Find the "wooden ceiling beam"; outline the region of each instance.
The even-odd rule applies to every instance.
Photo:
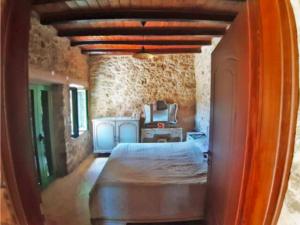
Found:
[[[123,35],[140,36],[151,35],[159,35],[157,36],[165,35],[169,36],[180,35],[208,35],[221,36],[225,34],[227,28],[180,28],[160,27],[154,28],[140,27],[136,27],[128,28],[121,27],[117,28],[101,28],[79,29],[72,29],[58,30],[58,36],[63,36],[67,37],[74,36],[95,36],[100,35],[100,36]]]
[[[194,53],[201,53],[201,48],[186,48],[178,49],[171,48],[169,49],[147,49],[142,51],[138,49],[98,49],[86,50],[82,50],[82,53],[85,54],[95,54],[108,55],[112,54],[114,55],[131,54],[142,53],[161,54],[175,54]]]
[[[200,41],[192,40],[193,41],[185,40],[172,41],[164,40],[166,41],[156,40],[144,40],[146,41],[140,40],[115,40],[113,41],[73,41],[71,42],[71,46],[85,46],[99,44],[113,44],[120,45],[118,44],[135,45],[160,45],[164,46],[177,45],[211,45],[211,40],[198,40]]]
[[[92,10],[83,10],[62,12],[50,13],[46,13],[41,15],[41,23],[45,25],[53,24],[70,23],[90,23],[96,21],[107,21],[118,20],[116,21],[125,20],[130,20],[149,21],[147,20],[156,21],[156,20],[163,21],[203,21],[201,20],[213,21],[232,22],[237,14],[238,13],[233,12],[223,11],[199,10],[201,9],[193,10],[140,10],[132,9],[126,10],[122,9],[114,10],[112,9],[104,11],[105,10]]]

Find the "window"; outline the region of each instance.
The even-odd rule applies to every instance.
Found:
[[[70,96],[70,110],[71,130],[71,136],[75,138],[88,129],[88,120],[87,99],[87,90],[81,87],[71,85],[69,90]]]

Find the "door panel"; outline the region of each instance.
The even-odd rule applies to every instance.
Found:
[[[120,121],[122,122],[117,122],[117,126],[116,124],[117,130],[117,139],[119,143],[134,143],[138,142],[138,126],[136,122],[124,121]]]
[[[208,225],[235,225],[238,217],[239,210],[238,205],[241,195],[244,167],[244,163],[246,152],[246,133],[248,122],[249,105],[250,73],[249,36],[247,19],[248,15],[245,8],[237,17],[232,25],[213,53],[212,58],[212,115],[210,151],[211,151],[211,160],[209,175],[208,202]]]
[[[40,93],[41,100],[42,120],[42,126],[44,133],[44,138],[43,142],[44,142],[45,154],[46,164],[47,162],[48,174],[49,176],[53,175],[53,168],[52,153],[51,149],[50,130],[50,126],[49,105],[49,101],[48,90],[41,90]]]
[[[100,122],[95,125],[95,126],[94,132],[96,133],[95,138],[96,136],[95,145],[95,149],[102,151],[110,151],[114,148],[115,144],[115,122]]]
[[[33,89],[31,87],[30,92],[30,113],[31,131],[33,139],[34,153],[34,158],[35,166],[37,173],[38,179],[38,183],[41,184],[41,170],[38,157],[38,152],[36,139],[35,137],[37,136],[35,126],[36,128],[36,124],[35,122],[36,118],[35,111],[35,94]]]
[[[31,105],[32,105],[31,114],[32,128],[33,140],[35,148],[35,155],[36,167],[39,177],[39,184],[44,188],[53,181],[54,177],[54,171],[52,153],[51,139],[50,130],[50,103],[49,90],[47,86],[37,85],[33,85],[30,87]]]

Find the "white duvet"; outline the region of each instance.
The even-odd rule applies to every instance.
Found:
[[[194,219],[201,219],[203,216],[207,177],[207,164],[201,152],[193,142],[181,142],[179,143],[152,143],[120,144],[114,149],[93,190],[90,197],[90,206],[92,219],[125,220],[129,222],[142,221],[160,221]]]
[[[152,183],[157,184],[176,183],[174,184],[189,183],[193,183],[206,182],[207,164],[203,162],[202,152],[191,142],[182,142],[178,143],[161,143],[129,144],[120,144],[114,149],[102,174],[98,182],[104,183],[109,182],[109,183],[116,182],[142,184],[148,184]]]

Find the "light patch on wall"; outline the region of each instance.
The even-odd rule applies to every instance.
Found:
[[[221,38],[214,38],[211,46],[206,46],[202,48],[202,54],[195,54],[195,65],[196,87],[196,115],[195,122],[197,130],[204,133],[208,136],[209,134],[210,115],[211,87],[211,55],[213,51],[219,42]]]

